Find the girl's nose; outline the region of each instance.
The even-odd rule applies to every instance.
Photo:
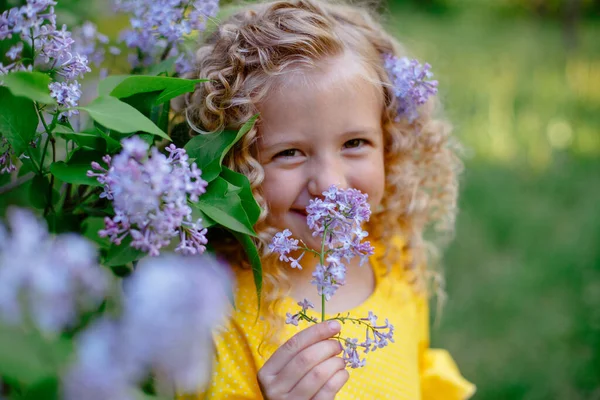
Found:
[[[347,189],[347,182],[345,170],[342,164],[333,160],[322,163],[320,163],[312,168],[311,175],[308,182],[308,191],[311,196],[316,197],[322,196],[322,193],[328,189],[331,185],[335,185],[339,188]]]

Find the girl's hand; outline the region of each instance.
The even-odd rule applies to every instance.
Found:
[[[258,372],[258,381],[264,398],[268,400],[331,400],[347,381],[349,377],[344,361],[336,355],[342,351],[342,347],[338,341],[329,339],[341,331],[341,327],[338,321],[326,321],[312,326],[296,334],[279,348],[275,352]]]

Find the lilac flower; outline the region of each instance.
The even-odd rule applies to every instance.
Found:
[[[198,391],[209,379],[212,357],[211,330],[225,314],[227,307],[226,293],[230,284],[228,274],[220,263],[208,256],[185,257],[173,256],[145,259],[125,283],[123,313],[118,320],[101,320],[84,333],[77,345],[77,360],[65,376],[63,383],[65,400],[74,400],[83,398],[93,400],[116,399],[133,399],[136,386],[152,371],[157,372],[156,379],[165,379],[167,384],[176,386],[182,392]]]
[[[299,320],[299,314],[294,314],[293,316],[290,312],[286,313],[286,318],[285,323],[288,324],[295,325],[293,326],[298,326]]]
[[[18,324],[24,320],[24,314],[28,314],[41,330],[56,334],[76,321],[77,313],[80,309],[87,310],[95,308],[104,297],[108,287],[108,279],[104,269],[97,264],[97,255],[94,246],[83,238],[73,234],[64,234],[54,237],[49,236],[46,226],[30,212],[22,209],[12,208],[7,213],[10,234],[4,225],[0,225],[0,317],[7,322]]]
[[[73,36],[75,40],[73,47],[74,52],[86,57],[91,62],[92,62],[98,67],[104,59],[106,51],[105,46],[110,42],[107,36],[99,32],[96,25],[90,21],[86,21],[82,26],[75,29]]]
[[[361,359],[357,351],[358,341],[357,339],[346,339],[346,345],[344,348],[342,358],[346,363],[348,365],[352,368],[357,368],[362,367],[366,365],[366,359]]]
[[[180,70],[190,67],[188,55],[182,48],[183,38],[195,30],[204,31],[206,20],[217,15],[218,9],[218,0],[115,0],[115,10],[131,13],[131,28],[121,33],[121,39],[129,48],[138,49],[137,54],[131,54],[130,61],[134,68],[140,66],[147,67],[159,58],[183,56],[177,63]]]
[[[302,309],[302,310],[304,313],[307,309],[312,308],[314,309],[314,304],[309,301],[306,299],[302,300],[304,301],[298,302],[298,304]]]
[[[423,65],[416,60],[411,60],[405,57],[399,59],[391,54],[384,55],[384,65],[388,72],[391,81],[394,87],[394,93],[398,101],[397,120],[405,116],[410,123],[415,120],[418,116],[417,108],[426,102],[429,97],[437,93],[438,82],[435,80],[430,80],[433,76],[430,70],[431,66],[427,63]]]
[[[23,49],[23,42],[19,42],[14,46],[12,46],[6,54],[7,57],[13,61],[20,57],[21,54]]]
[[[299,269],[302,269],[298,262],[302,255],[296,260],[288,256],[288,254],[299,249],[299,241],[294,239],[290,238],[292,234],[289,229],[285,229],[284,231],[276,233],[271,241],[268,246],[269,250],[280,255],[279,258],[280,261],[288,262],[292,261],[292,267],[295,267]]]
[[[129,343],[129,350],[137,360],[160,371],[168,371],[170,376],[183,391],[192,391],[204,383],[209,374],[211,363],[209,351],[211,344],[211,329],[225,314],[227,306],[228,275],[223,265],[207,255],[191,257],[171,256],[154,259],[146,259],[140,265],[130,281],[126,283],[122,333],[124,340]]]
[[[103,319],[91,326],[79,336],[76,343],[77,351],[77,358],[75,363],[63,377],[62,393],[65,400],[77,400],[81,399],[96,400],[116,399],[131,400],[136,399],[134,390],[137,381],[142,373],[142,366],[135,363],[129,355],[128,348],[122,339],[120,330],[121,326],[117,322]]]
[[[28,0],[24,6],[11,8],[0,15],[0,40],[18,35],[21,41],[7,51],[6,56],[15,62],[5,66],[0,65],[0,75],[13,71],[26,70],[32,70],[34,65],[36,69],[53,71],[64,81],[50,83],[51,95],[56,98],[59,105],[71,108],[76,106],[81,95],[80,86],[75,79],[83,77],[89,71],[87,55],[78,53],[74,47],[75,41],[64,24],[61,29],[57,29],[54,8],[57,2],[49,0]],[[24,42],[32,45],[34,53],[34,59],[30,61],[20,60]],[[61,113],[61,116],[70,116],[77,113],[76,109]]]
[[[81,86],[76,80],[71,83],[63,82],[53,82],[49,85],[51,97],[55,98],[59,107],[68,109],[65,111],[61,112],[60,116],[64,115],[69,117],[80,112],[76,109],[75,109],[81,96]]]
[[[386,318],[385,325],[377,326],[377,317],[369,310],[369,317],[360,319],[364,321],[368,319],[370,328],[366,332],[366,340],[359,345],[365,349],[365,353],[376,350],[387,346],[390,342],[394,342],[393,336],[394,332],[394,327]],[[372,331],[373,337],[372,339],[369,335],[369,331]]]
[[[107,155],[102,159],[108,166],[107,170],[94,161],[92,165],[93,171],[88,171],[88,176],[97,178],[104,186],[104,191],[101,196],[113,201],[115,217],[105,217],[105,229],[98,233],[103,237],[109,236],[112,243],[120,244],[129,234],[133,240],[131,246],[155,256],[159,254],[161,248],[168,245],[174,237],[179,237],[180,243],[175,250],[187,255],[204,253],[207,244],[206,235],[207,230],[202,227],[201,219],[192,222],[192,210],[187,200],[197,201],[199,196],[204,193],[207,183],[201,179],[201,172],[194,163],[190,165],[185,150],[176,148],[173,144],[167,147],[168,157],[162,154],[154,147],[149,151],[149,145],[136,136],[122,140],[123,151],[112,159]]]
[[[311,200],[307,209],[307,223],[314,236],[321,236],[325,249],[319,253],[320,261],[312,274],[312,284],[316,285],[318,294],[328,301],[346,281],[346,262],[356,256],[361,257],[360,266],[374,253],[370,242],[362,242],[369,235],[361,226],[370,219],[370,210],[366,195],[355,189],[343,190],[331,185],[324,193],[322,198]],[[365,326],[366,340],[359,343],[357,338],[337,339],[345,343],[343,358],[347,365],[352,368],[364,367],[366,360],[360,357],[358,350],[362,348],[363,354],[387,346],[389,342],[393,342],[393,326],[386,320],[385,325],[377,326],[377,318],[371,310],[367,317],[358,319],[339,315],[335,318],[343,322],[348,321]],[[301,250],[309,251],[307,247],[300,247],[297,240],[291,238],[292,234],[288,229],[276,234],[269,245],[270,252],[278,253],[281,261],[290,262],[293,268],[298,262],[287,255],[292,251]],[[313,304],[305,299],[297,304],[303,309],[295,314],[287,312],[285,323],[297,325],[301,319],[317,323],[315,319],[306,315],[307,308],[314,308]],[[323,308],[321,320],[325,320],[325,312]]]

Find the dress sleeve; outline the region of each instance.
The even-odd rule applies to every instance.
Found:
[[[476,392],[476,387],[462,376],[455,363],[448,351],[441,349],[433,349],[429,348],[429,312],[427,300],[422,296],[417,300],[420,323],[419,363],[422,397],[423,400],[460,400],[469,398]]]
[[[246,336],[235,320],[230,319],[214,337],[215,353],[215,358],[211,380],[204,392],[191,395],[180,395],[177,400],[258,400],[263,399],[257,380],[257,367]]]

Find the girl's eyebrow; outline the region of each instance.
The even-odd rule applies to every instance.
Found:
[[[287,140],[284,138],[281,140],[274,139],[270,141],[262,140],[259,141],[260,145],[259,146],[263,151],[267,151],[280,148],[283,149],[298,147],[302,145],[304,141],[298,140]]]

